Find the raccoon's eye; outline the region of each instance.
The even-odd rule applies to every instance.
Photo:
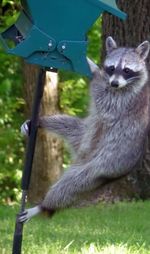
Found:
[[[112,72],[114,72],[115,69],[115,65],[114,67],[113,65],[109,67],[109,70]]]
[[[111,74],[112,76],[115,70],[115,66],[111,65],[113,66],[105,66],[104,68],[107,74],[111,76]]]
[[[124,68],[124,70],[123,70],[126,74],[130,73],[131,70],[128,68]]]

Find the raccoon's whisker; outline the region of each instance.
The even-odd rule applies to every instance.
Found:
[[[134,77],[128,79],[128,83],[132,82],[133,81],[137,80],[141,77],[140,76],[139,74],[138,76]]]
[[[137,76],[133,77],[132,77],[127,80],[132,80],[140,78],[140,75]]]

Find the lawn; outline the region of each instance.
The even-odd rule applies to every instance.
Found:
[[[57,214],[51,219],[44,218],[40,216],[37,217],[28,222],[24,227],[24,231],[23,248],[22,253],[27,254],[62,254],[67,253],[74,254],[78,253],[85,254],[150,254],[150,202],[134,202],[132,203],[104,204],[86,208],[74,209],[70,209]],[[14,231],[15,215],[18,210],[18,207],[0,206],[0,254],[11,254],[13,231]]]

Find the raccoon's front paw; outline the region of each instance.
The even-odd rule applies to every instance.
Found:
[[[101,81],[106,82],[106,83],[109,82],[109,76],[103,68],[102,69],[101,67],[100,72]]]
[[[21,133],[26,136],[29,136],[30,134],[31,121],[30,120],[26,120],[21,126]]]
[[[87,61],[89,65],[91,72],[93,73],[99,70],[99,67],[89,58],[87,58]]]

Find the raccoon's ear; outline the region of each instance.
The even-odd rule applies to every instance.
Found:
[[[112,52],[113,50],[117,48],[117,45],[113,38],[110,36],[108,38],[107,36],[106,43],[106,50],[108,54]]]
[[[137,54],[138,53],[142,60],[145,60],[148,56],[150,49],[150,45],[149,41],[145,41],[139,45],[136,49]]]

